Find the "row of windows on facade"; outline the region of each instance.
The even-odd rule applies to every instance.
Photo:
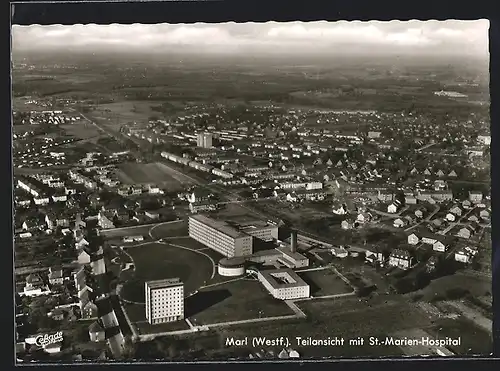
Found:
[[[207,226],[203,224],[196,224],[192,226],[195,228],[190,228],[189,232],[192,233],[200,233],[206,236],[210,236],[210,237],[219,239],[220,240],[224,240],[230,243],[234,242],[234,238],[222,232]]]

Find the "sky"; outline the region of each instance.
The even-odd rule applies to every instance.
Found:
[[[488,55],[488,32],[489,24],[488,20],[466,21],[442,21],[336,22],[236,23],[232,22],[216,24],[197,23],[193,24],[138,24],[122,25],[118,24],[104,25],[40,25],[22,26],[14,25],[12,31],[12,51],[31,50],[68,49],[72,50],[147,51],[165,52],[178,49],[206,52],[320,52],[330,51],[339,52],[348,51],[414,53]]]

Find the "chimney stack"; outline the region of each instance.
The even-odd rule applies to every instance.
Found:
[[[291,231],[290,242],[290,249],[292,253],[295,253],[297,250],[297,232],[295,231]]]

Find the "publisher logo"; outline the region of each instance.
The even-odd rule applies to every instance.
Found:
[[[48,345],[58,343],[63,341],[63,333],[60,331],[54,334],[50,334],[40,335],[35,338],[35,345],[42,347],[44,347]]]

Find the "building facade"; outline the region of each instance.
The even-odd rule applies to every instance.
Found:
[[[227,257],[247,256],[252,254],[253,237],[247,234],[243,233],[223,222],[212,219],[200,214],[189,217],[189,236],[195,240],[216,251]]]
[[[279,269],[273,270],[260,271],[258,274],[258,279],[269,292],[277,299],[286,300],[302,298],[306,298],[310,296],[310,286],[306,283],[291,269]]]
[[[145,282],[145,304],[146,318],[150,324],[155,324],[178,321],[184,319],[184,284],[177,278],[153,281]]]
[[[213,144],[212,146],[213,135],[210,133],[202,132],[204,133],[198,133],[197,136],[197,145],[198,147],[207,148],[212,148]]]

